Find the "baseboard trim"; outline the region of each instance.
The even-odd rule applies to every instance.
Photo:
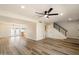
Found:
[[[64,40],[66,39],[62,39],[52,38],[48,37],[45,39],[55,39],[60,40]]]
[[[78,38],[72,38],[68,37],[67,39],[75,39],[79,40]]]
[[[59,40],[69,43],[79,45],[79,43],[72,42],[66,41],[65,40],[67,39],[59,39],[49,38],[45,38],[48,39]],[[79,40],[79,39],[78,38],[78,40]]]

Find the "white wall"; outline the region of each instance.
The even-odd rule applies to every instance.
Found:
[[[53,23],[48,25],[47,26],[47,35],[45,35],[49,38],[58,39],[66,39],[66,37],[61,33],[53,27]]]
[[[36,40],[41,40],[47,38],[60,39],[66,39],[65,35],[64,35],[53,27],[53,23],[51,24],[46,24],[42,22],[43,23],[37,23],[37,28],[36,29],[37,31],[36,36],[37,34],[36,38],[37,36]],[[46,29],[45,31],[45,27],[46,25]]]
[[[58,24],[67,30],[68,30],[67,36],[70,38],[75,38],[79,39],[79,21],[68,21],[64,22],[59,22]]]
[[[36,36],[37,34],[36,38],[37,36],[36,40],[46,39],[45,38],[45,24],[43,23],[38,22],[37,25],[37,30],[36,28],[37,32]]]
[[[31,39],[36,40],[36,23],[29,22],[25,24],[26,28],[26,33],[25,31],[26,38],[27,38]]]
[[[23,24],[25,27],[25,37],[31,39],[35,40],[36,38],[36,23],[32,22],[24,21],[17,20],[13,19],[15,20],[11,19],[10,20],[4,19],[7,21],[1,20],[0,21],[0,37],[6,37],[11,36],[10,33],[11,35],[10,30],[10,28],[12,24]]]
[[[25,32],[25,37],[31,39],[36,40],[40,40],[45,38],[46,37],[55,38],[58,39],[56,38],[61,39],[66,38],[64,36],[55,29],[53,28],[53,24],[47,26],[47,32],[46,34],[45,27],[45,23],[39,23],[41,22],[36,23],[27,21],[23,21],[15,19],[12,19],[2,18],[2,21],[0,18],[0,37],[6,37],[10,36],[10,26],[15,23],[17,24],[21,24],[25,25],[25,29],[26,27]],[[51,27],[51,25],[52,25],[52,26]]]
[[[10,36],[10,34],[9,27],[7,23],[0,23],[0,37],[6,37]]]

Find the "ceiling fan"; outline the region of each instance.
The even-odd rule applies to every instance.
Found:
[[[54,9],[52,8],[51,8],[47,11],[42,12],[44,13],[34,12],[41,15],[43,15],[39,17],[45,16],[43,17],[49,18],[49,16],[59,15],[57,14],[59,13],[51,13],[53,14],[49,13]]]

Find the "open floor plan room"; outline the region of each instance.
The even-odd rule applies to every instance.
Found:
[[[77,4],[0,4],[0,55],[79,55],[79,5]]]

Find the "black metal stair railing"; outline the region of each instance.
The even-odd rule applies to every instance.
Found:
[[[54,28],[55,28],[60,32],[62,32],[66,37],[67,35],[68,30],[67,32],[67,30],[56,23],[54,23]]]

